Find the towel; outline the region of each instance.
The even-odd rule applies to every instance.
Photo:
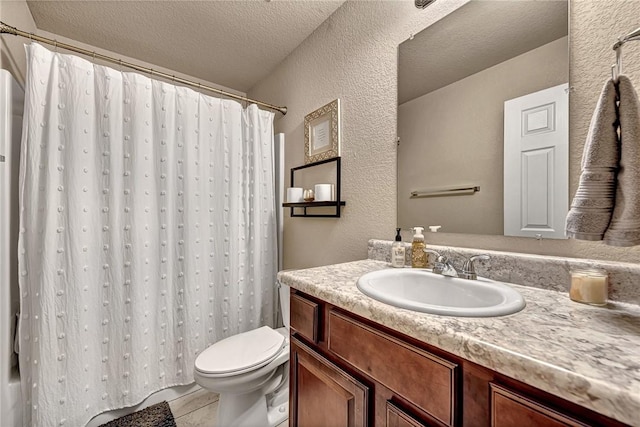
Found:
[[[616,88],[613,80],[609,80],[604,86],[593,115],[584,148],[581,167],[582,171],[579,184],[566,220],[566,233],[568,237],[584,240],[602,240],[611,220],[614,204],[616,185],[616,174],[619,160],[618,125],[616,107]]]
[[[618,88],[619,94],[620,156],[615,201],[615,205],[610,223],[604,237],[605,244],[616,246],[631,246],[640,245],[640,103],[636,92],[630,80],[625,76],[619,76]]]

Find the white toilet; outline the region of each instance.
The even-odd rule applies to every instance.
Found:
[[[214,344],[199,354],[195,361],[194,378],[201,387],[220,394],[216,425],[228,427],[236,426],[249,427],[274,427],[288,419],[289,335],[289,286],[280,285],[279,291],[284,327],[276,330],[266,326],[227,338]]]

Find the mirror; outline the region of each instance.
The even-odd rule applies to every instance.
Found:
[[[533,237],[564,237],[564,216],[551,210],[568,211],[568,181],[568,168],[568,155],[563,155],[561,150],[568,151],[568,117],[553,115],[564,108],[568,116],[568,3],[564,1],[476,1],[469,2],[400,45],[398,75],[398,226],[404,228],[420,225],[441,227],[440,232],[494,235],[521,235]],[[558,130],[559,150],[545,142],[534,147],[515,146],[510,134],[515,133],[517,139],[547,135]],[[529,100],[555,87],[555,96],[567,103],[566,107],[559,107],[552,101],[535,99],[535,104],[521,104],[520,99]],[[548,228],[561,229],[562,236],[552,236]],[[509,231],[510,222],[517,222],[515,234]]]

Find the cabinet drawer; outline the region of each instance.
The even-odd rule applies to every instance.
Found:
[[[491,427],[536,427],[540,426],[551,427],[571,426],[574,427],[585,427],[587,425],[532,400],[516,392],[507,389],[494,383],[490,383],[491,391]]]
[[[291,328],[293,329],[305,338],[314,343],[318,343],[319,319],[319,304],[316,303],[296,293],[292,293],[290,297],[290,320]]]
[[[428,425],[421,422],[410,415],[389,401],[387,401],[386,408],[386,427],[428,427]]]
[[[328,349],[341,358],[435,418],[447,425],[455,425],[457,394],[456,378],[458,366],[426,351],[408,344],[335,311],[331,310],[329,314],[328,341]]]

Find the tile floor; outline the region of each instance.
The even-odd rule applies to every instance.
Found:
[[[175,419],[177,427],[210,427],[215,426],[215,421],[218,405],[218,394],[210,392],[203,389],[196,391],[169,402],[170,407]],[[288,427],[288,420],[287,420],[276,427]]]

